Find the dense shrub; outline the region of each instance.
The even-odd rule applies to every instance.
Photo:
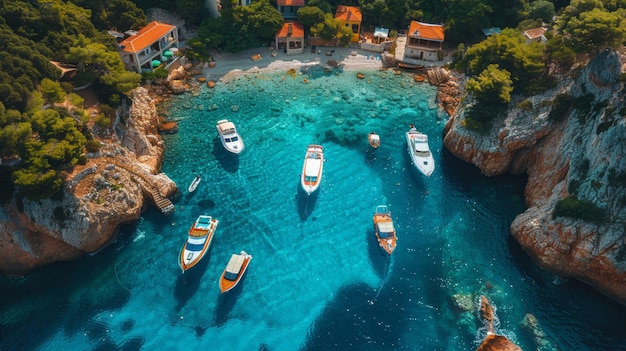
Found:
[[[573,195],[557,202],[553,214],[553,218],[560,217],[568,217],[596,223],[603,221],[606,216],[605,211],[589,201],[579,199]]]
[[[560,120],[567,117],[572,108],[572,103],[573,105],[575,99],[569,94],[564,93],[560,93],[553,99],[552,104],[552,108],[549,114],[549,119],[556,121]]]
[[[92,153],[98,152],[100,150],[101,144],[97,141],[92,139],[87,141],[85,145],[87,152]]]

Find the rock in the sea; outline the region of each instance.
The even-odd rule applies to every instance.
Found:
[[[468,129],[465,111],[468,106],[461,106],[444,126],[444,146],[456,156],[479,167],[485,175],[491,176],[508,173],[529,175],[524,195],[528,209],[514,220],[511,226],[511,234],[540,267],[563,276],[572,277],[589,284],[606,295],[626,305],[626,263],[623,252],[626,245],[623,225],[626,221],[626,182],[618,180],[626,178],[626,120],[622,117],[626,107],[622,85],[620,81],[621,67],[618,54],[611,50],[605,50],[593,59],[575,78],[563,77],[555,89],[527,99],[534,108],[523,109],[524,104],[512,103],[505,116],[492,120],[490,130],[484,133]],[[590,220],[565,216],[554,217],[556,205],[568,197],[587,201],[602,212],[604,217]],[[566,109],[559,118],[550,118],[554,97],[560,94],[569,96],[578,104]]]

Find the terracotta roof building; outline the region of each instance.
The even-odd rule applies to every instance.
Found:
[[[277,9],[281,14],[283,18],[288,19],[295,19],[297,16],[297,10],[300,8],[305,6],[305,0],[277,0]]]
[[[405,49],[405,57],[414,58],[422,60],[434,61],[438,61],[438,53],[442,48],[445,36],[443,25],[429,24],[416,21],[411,21],[411,22],[407,36],[407,41]]]
[[[118,44],[122,60],[127,68],[140,73],[143,71],[150,71],[159,66],[163,63],[173,59],[173,51],[176,51],[178,46],[178,33],[175,26],[159,22],[153,21],[136,32],[130,31],[125,33],[130,35]]]
[[[350,41],[353,42],[358,42],[360,38],[361,25],[362,19],[362,15],[361,11],[359,7],[348,6],[338,5],[335,16],[336,19],[342,22],[345,27],[350,27],[353,33],[353,36]]]
[[[527,43],[534,42],[544,42],[547,40],[544,35],[547,30],[548,29],[541,27],[530,29],[523,31],[523,35],[526,39]]]
[[[275,46],[275,50],[282,50],[289,55],[290,54],[302,54],[304,51],[304,28],[302,24],[298,22],[286,22],[279,31],[276,35]]]

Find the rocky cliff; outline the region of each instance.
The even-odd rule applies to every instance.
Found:
[[[96,252],[113,240],[120,225],[137,220],[151,200],[147,184],[152,184],[162,196],[169,197],[177,191],[176,185],[165,175],[159,172],[163,160],[164,144],[157,131],[158,119],[154,103],[144,88],[133,90],[133,101],[128,117],[115,128],[117,132],[105,131],[98,139],[102,146],[98,154],[89,154],[87,165],[77,166],[66,176],[62,195],[50,199],[34,201],[21,197],[16,197],[0,209],[0,272],[5,274],[20,275],[53,262],[73,260],[86,254]]]
[[[463,128],[465,106],[461,106],[445,126],[444,146],[458,157],[479,167],[485,175],[491,176],[508,173],[529,175],[525,192],[527,210],[516,218],[511,226],[511,234],[540,266],[561,276],[575,278],[585,282],[622,304],[626,304],[626,157],[626,109],[624,84],[618,80],[622,71],[619,54],[608,49],[594,58],[586,67],[573,70],[571,74],[561,80],[556,88],[541,95],[512,102],[506,116],[493,121],[491,132],[485,135]],[[606,215],[601,221],[590,221],[553,215],[557,202],[568,197],[588,201],[603,210]],[[553,99],[559,94],[573,98],[561,118],[549,118],[554,105]]]

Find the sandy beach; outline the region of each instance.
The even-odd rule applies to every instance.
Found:
[[[216,66],[204,68],[207,80],[228,80],[234,76],[241,74],[265,71],[279,71],[299,68],[306,65],[316,65],[327,66],[329,60],[333,60],[340,64],[344,70],[352,71],[381,69],[382,65],[379,54],[358,49],[331,47],[319,47],[315,52],[311,52],[310,48],[306,48],[303,54],[289,55],[281,51],[276,51],[276,56],[272,56],[273,48],[259,48],[246,50],[239,53],[213,53]],[[261,59],[252,61],[251,56],[259,54]],[[327,55],[327,51],[332,51],[332,55]]]

